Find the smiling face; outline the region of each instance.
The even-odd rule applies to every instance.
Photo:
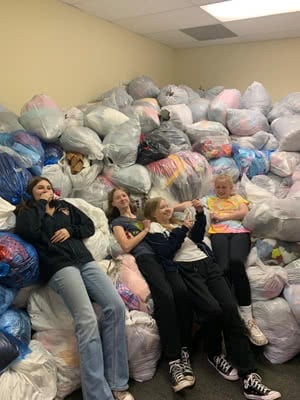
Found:
[[[52,200],[54,196],[53,188],[52,187],[50,183],[46,180],[40,180],[32,189],[32,196],[34,199],[35,200],[40,200],[42,194],[48,194],[50,199]]]
[[[169,224],[173,214],[173,210],[163,198],[158,204],[156,208],[153,213],[153,216],[158,223],[163,224]]]
[[[231,179],[216,179],[215,182],[214,187],[216,195],[220,198],[226,199],[230,197],[231,195],[233,186],[231,181],[229,180]]]
[[[129,207],[130,203],[130,200],[126,192],[120,189],[118,189],[114,191],[112,201],[112,206],[117,208],[119,210],[125,209]]]

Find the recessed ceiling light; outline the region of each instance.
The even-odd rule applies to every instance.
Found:
[[[300,0],[285,0],[281,1],[277,0],[232,0],[201,6],[199,7],[201,8],[219,20],[223,22],[236,20],[247,19],[270,15],[288,13],[300,11]]]

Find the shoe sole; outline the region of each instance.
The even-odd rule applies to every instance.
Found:
[[[208,358],[207,359],[208,361],[215,369],[223,378],[229,381],[236,381],[240,379],[238,375],[234,375],[230,376],[222,373],[221,371],[217,369],[213,362]]]
[[[195,377],[187,376],[185,376],[185,378],[189,383],[190,381],[190,385],[193,386],[194,385],[196,381]]]
[[[251,336],[248,336],[248,337],[252,344],[253,344],[260,347],[261,346],[267,345],[268,344],[268,340],[267,338],[264,342],[260,343],[256,342],[255,341]]]
[[[249,400],[275,400],[281,398],[281,394],[279,392],[275,392],[268,394],[270,395],[261,396],[248,394],[244,392],[244,396]]]
[[[188,387],[192,386],[191,381],[185,380],[183,381],[179,384],[175,386],[173,386],[174,393],[175,392],[177,392],[182,390]]]

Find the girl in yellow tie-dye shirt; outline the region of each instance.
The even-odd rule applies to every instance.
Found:
[[[201,199],[202,205],[206,206],[210,213],[210,224],[208,232],[210,235],[212,247],[217,263],[220,265],[232,286],[239,306],[241,316],[245,323],[248,333],[249,339],[256,345],[261,346],[267,344],[267,339],[256,324],[252,314],[250,283],[245,268],[245,263],[251,248],[250,231],[243,226],[242,221],[248,212],[248,201],[238,194],[233,194],[233,185],[232,178],[228,175],[218,175],[215,179],[214,183],[215,195],[210,196],[206,196]]]

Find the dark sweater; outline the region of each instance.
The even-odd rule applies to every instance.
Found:
[[[186,237],[189,230],[184,225],[173,229],[168,236],[162,233],[147,233],[146,240],[150,245],[159,259],[164,268],[168,271],[175,271],[180,269],[180,263],[173,260],[176,252],[181,246]],[[206,217],[204,213],[196,213],[196,220],[193,227],[189,233],[189,238],[203,251],[209,256],[212,256],[211,250],[207,247],[203,241],[206,224]]]
[[[33,202],[33,207],[19,211],[16,218],[16,224],[15,233],[35,247],[39,256],[40,271],[41,277],[44,281],[48,281],[56,272],[66,266],[79,266],[88,262],[93,261],[93,257],[82,241],[83,239],[93,235],[95,231],[94,224],[90,218],[76,207],[66,201],[60,200],[55,200],[55,210],[52,216],[46,213],[46,206],[47,202],[43,200]],[[70,234],[70,238],[62,242],[54,243],[50,240],[54,233],[61,228],[66,228]]]

